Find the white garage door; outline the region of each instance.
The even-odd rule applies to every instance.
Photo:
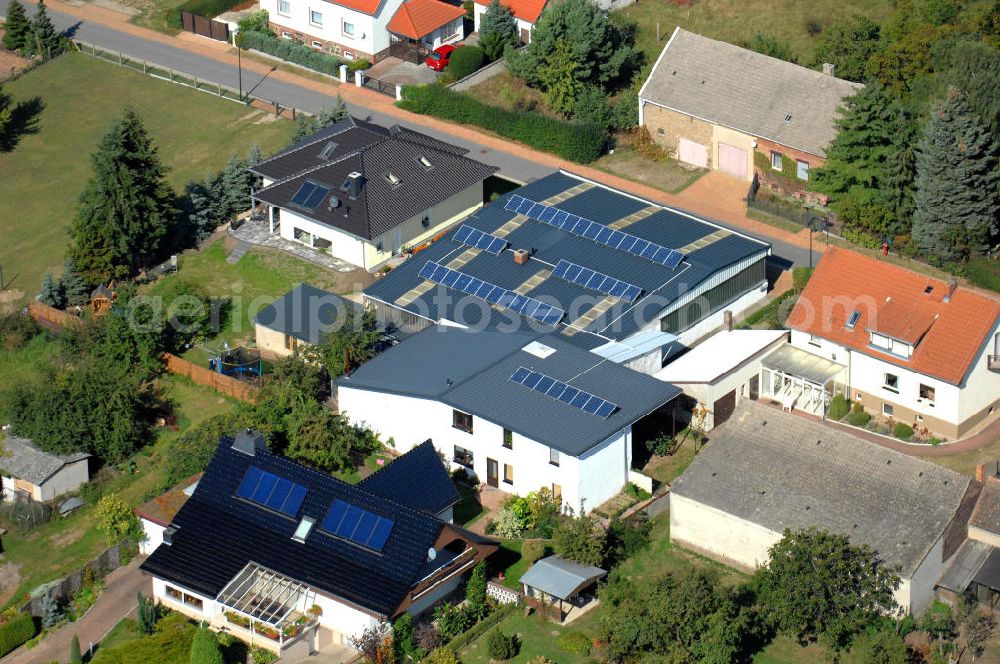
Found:
[[[719,144],[719,170],[743,179],[747,179],[747,151],[743,149],[721,142]]]
[[[680,161],[697,167],[706,168],[708,165],[708,148],[706,146],[684,138],[680,138],[678,149]]]

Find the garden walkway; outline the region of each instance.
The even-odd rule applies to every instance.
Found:
[[[323,252],[318,251],[302,244],[285,239],[276,234],[271,234],[265,222],[258,222],[248,220],[235,229],[230,229],[230,234],[242,243],[263,246],[278,249],[304,260],[338,272],[345,273],[354,271],[357,267]],[[239,249],[239,244],[231,256],[236,254]]]
[[[75,622],[66,624],[46,637],[34,649],[19,648],[2,659],[3,664],[36,664],[40,662],[67,661],[69,657],[70,645],[74,634],[79,638],[81,649],[86,651],[92,644],[96,645],[116,624],[136,609],[136,594],[140,591],[150,596],[152,592],[150,577],[140,572],[138,566],[143,558],[137,557],[126,566],[114,571],[105,578],[106,587],[93,607],[80,619]]]

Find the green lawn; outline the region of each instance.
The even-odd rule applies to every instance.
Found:
[[[882,21],[891,14],[893,3],[889,0],[843,0],[839,2],[805,2],[801,0],[695,0],[689,3],[667,1],[659,2],[638,2],[622,10],[622,14],[638,24],[636,40],[638,48],[644,53],[647,65],[651,65],[657,58],[676,26],[713,38],[739,44],[746,43],[757,33],[787,41],[801,63],[810,63],[814,48],[814,38],[810,36],[806,26],[814,21],[824,28],[839,20],[849,18],[855,14],[864,14],[877,21]],[[657,39],[657,24],[661,38]]]
[[[663,484],[668,484],[681,475],[695,458],[695,439],[689,435],[671,455],[659,457],[653,457],[642,470],[644,474]]]
[[[304,282],[339,293],[347,293],[359,290],[372,282],[373,277],[360,269],[347,273],[337,273],[315,264],[309,263],[278,250],[254,247],[235,264],[230,264],[225,260],[233,243],[230,238],[218,238],[200,250],[189,250],[181,255],[177,274],[160,279],[144,291],[151,295],[162,293],[174,279],[185,279],[199,284],[213,297],[229,299],[232,306],[219,334],[184,356],[198,363],[207,362],[210,350],[218,348],[225,341],[234,345],[253,335],[252,317],[265,306],[298,284]]]
[[[39,97],[45,105],[38,118],[38,133],[25,136],[13,151],[0,154],[0,173],[4,174],[0,188],[0,216],[3,220],[4,241],[0,249],[0,260],[6,281],[15,280],[11,287],[23,290],[30,296],[37,292],[44,271],[61,272],[68,229],[80,194],[91,173],[90,155],[115,118],[130,104],[142,116],[165,164],[170,167],[169,182],[177,190],[223,165],[234,151],[243,155],[256,143],[268,154],[285,145],[291,136],[292,123],[211,95],[152,78],[85,55],[72,53],[31,71],[3,88],[17,102]]]
[[[594,628],[594,610],[564,627],[546,620],[536,613],[526,617],[522,612],[515,612],[498,626],[506,634],[517,634],[521,641],[520,653],[509,662],[527,662],[540,655],[560,664],[581,664],[592,660],[592,655],[588,655],[566,652],[558,647],[558,636],[568,631],[582,631],[587,634]],[[487,664],[491,661],[486,644],[485,634],[458,653],[463,664]]]

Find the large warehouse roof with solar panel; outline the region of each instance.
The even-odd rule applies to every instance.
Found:
[[[369,288],[363,294],[383,318],[417,329],[442,321],[473,328],[506,320],[561,334],[575,344],[592,350],[642,335],[647,343],[656,343],[650,335],[661,331],[660,341],[692,340],[720,324],[722,309],[742,310],[764,295],[764,262],[770,251],[769,244],[689,214],[651,203],[564,172],[535,181],[497,199]]]

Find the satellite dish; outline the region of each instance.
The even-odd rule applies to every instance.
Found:
[[[428,560],[431,561],[435,560],[437,554],[436,550],[432,547],[428,549]]]
[[[331,196],[328,203],[330,209],[332,210],[339,207],[341,203],[340,199],[336,196]]]

